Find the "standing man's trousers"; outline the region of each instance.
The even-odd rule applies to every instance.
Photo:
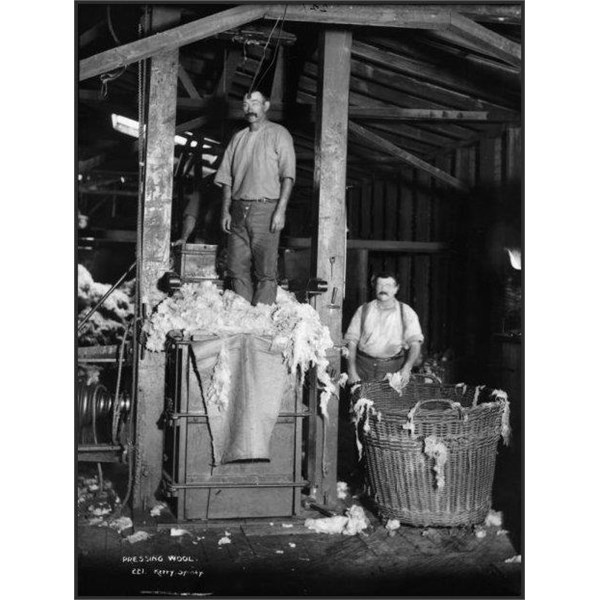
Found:
[[[228,241],[228,272],[234,291],[254,305],[260,303],[271,304],[275,302],[277,291],[277,263],[280,232],[271,233],[270,229],[272,216],[277,206],[277,201],[265,202],[234,200],[231,206],[232,223]],[[254,289],[252,278],[252,268],[256,281],[256,289]]]

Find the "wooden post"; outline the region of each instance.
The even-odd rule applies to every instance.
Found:
[[[400,240],[407,241],[415,240],[413,226],[415,209],[414,204],[414,187],[413,182],[415,174],[415,170],[404,167],[400,169],[401,179],[399,179],[400,193],[400,206],[398,228]],[[412,295],[411,291],[412,287],[414,257],[410,255],[402,255],[398,262],[399,292],[398,299],[409,304],[412,304]]]
[[[507,131],[506,158],[506,173],[505,177],[508,183],[513,183],[521,180],[521,155],[522,149],[521,144],[522,140],[521,129],[520,127],[509,127]]]
[[[152,58],[151,63],[145,175],[141,262],[138,266],[138,273],[142,310],[148,315],[164,295],[157,289],[157,282],[169,267],[171,224],[171,204],[173,185],[174,145],[177,91],[178,48],[158,54]],[[139,358],[137,366],[137,392],[136,441],[139,478],[134,489],[133,502],[134,509],[144,509],[151,505],[155,492],[159,486],[162,472],[163,436],[157,425],[164,407],[165,373],[165,354],[145,351]],[[158,27],[163,16],[156,10],[152,24]]]
[[[314,188],[317,201],[316,211],[318,215],[311,259],[313,275],[329,282],[328,292],[316,298],[316,308],[323,324],[328,327],[334,344],[340,346],[342,339],[342,296],[344,289],[346,257],[346,216],[345,201],[349,86],[352,36],[350,31],[328,30],[321,34],[319,56],[320,69],[317,110],[315,149],[315,169]],[[309,478],[317,484],[317,500],[327,504],[336,502],[338,398],[333,396],[328,405],[329,420],[319,418],[309,436],[312,444],[323,448],[322,462],[311,467],[317,472],[310,473]],[[336,372],[340,372],[340,350],[332,350],[328,356],[331,368]]]
[[[356,277],[358,282],[358,300],[359,306],[365,303],[369,298],[369,275],[368,271],[369,265],[369,250],[364,248],[356,251],[357,259]]]

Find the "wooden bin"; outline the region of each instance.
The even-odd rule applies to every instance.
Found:
[[[216,267],[217,245],[199,244],[183,244],[177,254],[177,270],[183,280],[190,282],[199,282],[205,280],[213,280],[217,279]]]
[[[208,419],[194,371],[193,358],[189,340],[179,340],[171,338],[167,350],[167,413],[165,439],[165,460],[163,472],[163,483],[167,493],[175,498],[176,518],[182,520],[291,516],[300,510],[300,492],[307,482],[301,480],[302,418],[310,415],[303,405],[300,385],[291,383],[284,397],[279,415],[270,442],[270,461],[242,461],[217,465],[212,465],[212,450]]]

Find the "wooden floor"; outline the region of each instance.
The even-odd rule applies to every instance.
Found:
[[[417,528],[403,526],[391,537],[381,523],[369,512],[371,525],[364,535],[351,536],[316,534],[304,527],[305,517],[319,518],[320,514],[304,514],[296,518],[215,522],[194,525],[171,522],[163,517],[151,522],[147,530],[152,538],[132,545],[124,539],[131,531],[121,533],[109,528],[89,525],[86,518],[79,521],[77,536],[78,560],[78,596],[160,597],[213,595],[218,596],[386,596],[399,597],[446,596],[462,598],[467,596],[522,597],[521,563],[506,560],[522,553],[522,492],[520,443],[508,448],[499,447],[492,502],[494,509],[504,512],[503,533],[496,527],[485,528],[485,537],[477,537],[473,528]],[[105,466],[105,471],[122,498],[127,484]],[[187,529],[188,533],[178,537],[171,536],[171,525]],[[218,545],[222,537],[230,537],[231,543]]]
[[[361,595],[416,596],[432,595],[519,596],[521,592],[521,564],[504,562],[516,554],[509,535],[494,527],[487,528],[485,537],[477,537],[472,528],[434,529],[401,527],[393,537],[374,518],[366,535],[351,536],[316,534],[305,528],[303,518],[257,522],[238,521],[193,527],[182,525],[189,533],[174,538],[169,528],[154,530],[150,539],[132,545],[114,530],[81,524],[78,531],[79,569],[79,596],[147,596],[193,594],[231,596],[354,596]],[[219,545],[222,537],[229,537],[232,543]]]

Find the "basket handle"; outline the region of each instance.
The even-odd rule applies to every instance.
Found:
[[[458,402],[449,400],[444,398],[438,399],[430,399],[418,401],[410,410],[407,416],[407,421],[401,426],[405,429],[409,431],[411,435],[414,435],[415,427],[414,418],[418,410],[427,403],[438,402],[449,404],[450,408],[457,408],[458,410],[459,418],[463,419],[463,415],[462,406]]]
[[[434,402],[439,403],[444,403],[448,404],[450,408],[454,408],[458,410],[459,416],[463,417],[462,416],[462,411],[463,407],[458,402],[450,400],[443,398],[438,399],[431,399],[421,400],[417,402],[411,410],[412,416],[416,415],[417,411],[425,404]]]

